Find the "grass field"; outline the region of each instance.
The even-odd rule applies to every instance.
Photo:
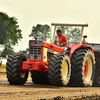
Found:
[[[0,73],[5,73],[7,71],[4,71],[0,70]]]
[[[7,71],[5,70],[0,70],[0,73],[5,73]],[[1,66],[0,64],[0,67],[6,67],[6,64],[2,64]]]
[[[2,64],[1,66],[0,64],[0,67],[6,67],[6,64]]]

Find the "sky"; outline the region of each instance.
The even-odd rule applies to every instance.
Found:
[[[88,23],[89,26],[84,29],[84,35],[86,35],[88,36],[86,40],[87,42],[94,43],[100,43],[100,0],[0,0],[0,12],[4,12],[8,14],[10,17],[14,17],[14,16],[18,19],[18,23],[20,27],[19,27],[22,31],[23,38],[22,40],[18,42],[18,46],[14,46],[15,51],[24,50],[28,47],[28,43],[30,39],[28,35],[31,33],[32,27],[38,24],[47,24],[51,25],[52,22],[61,23],[69,23],[80,24],[84,24]]]

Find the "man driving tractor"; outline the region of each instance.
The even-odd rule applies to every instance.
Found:
[[[65,46],[68,47],[68,41],[65,35],[64,36],[59,28],[56,32],[57,32],[59,45],[61,46]]]

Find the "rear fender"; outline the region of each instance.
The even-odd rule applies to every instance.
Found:
[[[72,44],[69,56],[69,59],[71,59],[72,55],[75,51],[76,50],[82,48],[90,48],[93,52],[94,54],[94,52],[93,48],[86,45],[80,44]]]

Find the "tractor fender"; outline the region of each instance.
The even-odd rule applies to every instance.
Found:
[[[92,50],[92,51],[94,55],[94,49],[93,48],[86,45],[80,44],[72,44],[69,56],[69,59],[71,59],[72,55],[73,54],[75,50],[82,48],[88,48]]]

